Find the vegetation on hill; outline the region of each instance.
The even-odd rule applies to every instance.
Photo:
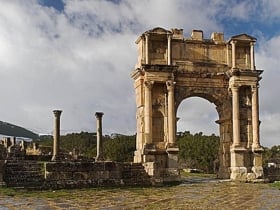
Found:
[[[133,156],[135,149],[136,140],[135,135],[131,136],[120,135],[116,135],[111,137],[109,136],[103,136],[103,151],[105,160],[117,161],[124,162],[133,162]],[[83,132],[79,133],[73,133],[60,136],[60,147],[63,152],[68,153],[75,151],[80,155],[86,157],[91,158],[96,156],[96,133]],[[39,140],[40,141],[34,141],[40,144],[38,145],[45,146],[52,146],[52,136],[46,136]]]
[[[201,132],[194,134],[192,134],[188,131],[184,132],[178,133],[177,139],[177,143],[179,147],[179,161],[180,167],[187,168],[193,168],[198,169],[206,173],[213,173],[214,169],[214,161],[218,159],[219,141],[219,137],[213,134],[210,136],[205,135]]]
[[[181,168],[193,168],[198,169],[206,173],[213,173],[214,169],[214,161],[218,159],[219,141],[219,137],[213,134],[209,136],[205,135],[201,132],[192,134],[188,131],[178,133],[177,138],[177,143],[179,147],[179,164]],[[132,162],[133,160],[134,152],[136,148],[136,136],[134,135],[128,136],[122,135],[103,136],[103,151],[105,160],[124,162]],[[91,158],[96,157],[96,133],[80,132],[82,133],[74,133],[61,136],[60,140],[61,142],[61,148],[63,152],[68,153],[75,151],[79,154],[86,157]],[[273,158],[280,158],[280,146],[274,146],[270,149],[268,148],[264,148],[263,160],[266,166],[267,162]],[[52,136],[44,136],[37,142],[42,146],[52,146]]]
[[[0,121],[0,135],[16,137],[21,137],[33,139],[38,139],[39,137],[39,135],[31,131],[19,126],[12,124],[6,122]]]
[[[196,168],[204,171],[208,173],[213,171],[213,163],[217,158],[219,143],[219,137],[214,135],[214,134],[210,136],[204,135],[201,132],[193,135],[189,132],[185,132],[183,133],[179,133],[177,142],[180,150],[179,155],[179,159],[180,163],[183,167],[187,167]],[[123,162],[132,162],[135,149],[136,149],[136,136],[134,135],[129,136],[123,135],[116,135],[112,136],[103,136],[103,147],[105,161],[106,160],[118,161]],[[73,150],[77,151],[81,155],[87,157],[96,157],[96,133],[80,132],[82,133],[74,133],[61,136],[60,141],[60,148],[66,153],[73,152]],[[38,143],[43,146],[52,146],[52,138],[48,136],[41,139]]]
[[[263,162],[264,166],[267,166],[269,162],[273,162],[279,164],[280,164],[280,145],[276,145],[269,148],[265,147],[264,149],[263,156]]]

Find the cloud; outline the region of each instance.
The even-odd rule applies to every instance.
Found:
[[[183,101],[179,106],[177,113],[177,117],[179,117],[179,119],[177,123],[177,130],[180,131],[190,131],[191,133],[195,133],[202,132],[207,135],[210,135],[214,133],[214,134],[219,135],[219,129],[218,125],[214,122],[219,119],[217,111],[214,104],[212,104],[206,100],[196,97],[192,97]]]
[[[124,0],[120,1],[88,0],[79,1],[75,0],[64,0],[64,10],[57,10],[52,7],[42,5],[43,1],[32,0],[26,1],[17,0],[11,1],[1,0],[0,15],[0,75],[2,88],[0,92],[1,102],[0,116],[2,120],[20,125],[42,133],[51,133],[53,120],[52,109],[63,109],[61,127],[63,132],[95,131],[95,121],[94,112],[99,111],[104,111],[104,133],[135,133],[136,129],[135,120],[135,100],[133,82],[129,75],[133,69],[137,59],[137,50],[134,42],[140,34],[152,28],[160,26],[168,29],[173,28],[183,28],[187,37],[193,29],[201,29],[206,33],[205,38],[210,37],[210,32],[227,30],[228,25],[223,24],[223,19],[232,19],[244,21],[250,21],[260,3],[248,4],[252,1],[245,1],[238,4],[230,3],[220,0],[210,1],[202,0],[191,1],[179,0],[174,1],[166,0]],[[268,115],[277,116],[277,108],[278,102],[270,102],[276,93],[271,88],[271,81],[277,82],[277,46],[272,39],[258,49],[256,56],[259,66],[265,69],[264,78],[261,82],[260,94],[262,98],[261,105]],[[209,106],[202,105],[203,113],[197,113],[207,122],[216,120],[216,111]],[[207,123],[196,122],[194,117],[190,119],[194,122],[190,126],[201,128],[204,133],[216,132],[214,127],[209,127]],[[196,101],[187,110],[196,111],[192,107],[200,107],[201,101]],[[267,7],[267,11],[271,11],[273,7],[272,3]],[[271,124],[276,118],[263,117],[270,120]],[[264,135],[270,135],[265,130]],[[275,9],[274,16],[278,15]]]
[[[269,40],[262,40],[259,44],[258,50],[256,53],[256,64],[259,69],[263,69],[264,71],[262,76],[263,78],[260,82],[260,120],[262,121],[261,126],[261,140],[264,145],[272,145],[279,144],[280,133],[279,132],[280,128],[279,119],[280,114],[279,111],[280,104],[279,93],[279,83],[280,79],[279,60],[280,55],[279,51],[280,43],[280,36],[274,37]]]

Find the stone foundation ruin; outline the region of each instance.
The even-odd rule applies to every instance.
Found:
[[[77,159],[74,157],[70,158],[61,152],[60,147],[60,122],[61,110],[54,110],[54,131],[52,155],[47,154],[43,154],[38,145],[33,144],[33,148],[26,148],[26,143],[23,141],[16,143],[16,138],[4,138],[0,145],[0,186],[34,189],[51,189],[74,188],[99,187],[104,186],[116,187],[125,186],[148,186],[153,184],[157,184],[157,180],[147,174],[143,165],[139,163],[131,163],[104,161],[102,157],[102,122],[101,120],[103,113],[96,112],[97,124],[97,155],[95,159]]]

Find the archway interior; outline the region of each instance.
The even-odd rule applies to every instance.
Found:
[[[182,101],[178,108],[177,113],[177,132],[181,132],[188,131],[193,134],[201,132],[206,135],[210,135],[214,134],[218,136],[220,135],[219,132],[219,127],[217,123],[215,121],[219,119],[219,117],[216,109],[214,104],[209,102],[208,100],[198,97],[191,97]]]

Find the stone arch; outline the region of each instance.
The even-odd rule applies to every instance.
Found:
[[[178,87],[179,91],[177,92],[176,103],[176,114],[179,107],[182,102],[187,99],[194,97],[198,97],[202,99],[206,100],[211,103],[214,104],[218,117],[217,123],[219,128],[220,144],[219,151],[217,155],[218,157],[218,161],[219,165],[217,173],[218,177],[223,178],[230,178],[230,173],[229,169],[230,165],[230,145],[232,142],[232,135],[230,131],[231,129],[230,123],[231,121],[231,115],[228,114],[228,110],[231,110],[231,104],[227,102],[230,101],[229,93],[227,88],[214,88],[210,87],[206,88],[181,87]]]
[[[193,30],[190,38],[183,38],[183,29],[176,29],[166,30],[162,28],[156,28],[145,32],[137,39],[136,43],[138,47],[138,57],[135,69],[130,75],[133,79],[136,96],[137,114],[137,147],[134,157],[135,162],[143,163],[150,175],[158,176],[165,180],[175,181],[179,176],[177,163],[179,149],[176,143],[176,115],[178,107],[184,99],[194,96],[204,98],[215,105],[219,117],[218,122],[220,130],[220,148],[219,157],[220,161],[219,178],[230,178],[234,180],[244,180],[262,178],[263,173],[262,166],[262,150],[259,139],[258,87],[262,70],[255,70],[254,46],[256,39],[246,34],[232,36],[230,40],[225,41],[222,33],[214,32],[209,39],[203,39],[203,31]]]

